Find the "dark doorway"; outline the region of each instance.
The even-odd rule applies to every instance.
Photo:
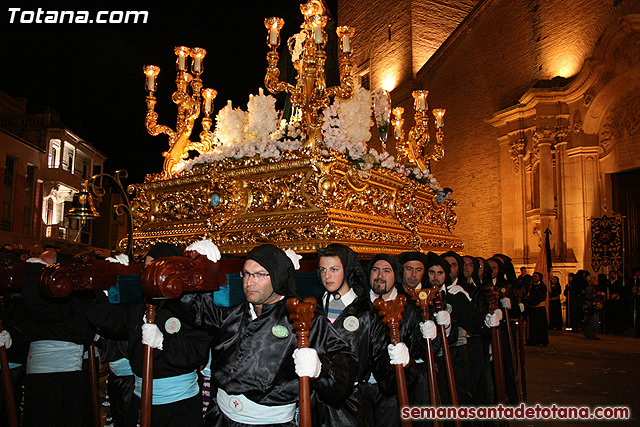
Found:
[[[624,272],[626,277],[630,277],[633,267],[640,267],[640,184],[640,169],[610,175],[612,182],[613,206],[614,212],[623,216],[624,251],[623,264]]]

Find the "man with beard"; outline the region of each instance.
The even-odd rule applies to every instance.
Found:
[[[444,294],[445,303],[450,307],[452,320],[456,322],[459,328],[459,334],[463,330],[464,339],[459,336],[456,345],[451,347],[451,353],[457,390],[460,404],[471,404],[470,382],[470,369],[466,338],[467,334],[479,334],[484,322],[484,317],[481,311],[474,307],[469,296],[460,285],[452,285],[450,273],[451,269],[449,263],[441,257],[432,257],[427,268],[429,280],[432,286],[438,286]],[[438,380],[441,399],[444,404],[451,403],[447,385],[444,366],[439,368],[439,376]]]
[[[408,303],[418,308],[417,302],[410,297],[407,290],[412,289],[418,290],[430,286],[426,272],[426,268],[429,258],[436,256],[432,251],[427,255],[420,252],[411,251],[413,252],[404,252],[399,255],[398,260],[402,267],[402,284],[396,283],[398,294],[406,295]],[[425,362],[426,354],[415,360],[418,370],[418,376],[409,389],[410,404],[413,406],[426,406],[430,404],[429,394],[428,371],[428,367]],[[436,312],[433,305],[429,309],[430,315],[430,319],[435,319],[437,324],[444,324],[448,331],[448,341],[451,346],[457,341],[457,328],[453,328],[451,328],[451,317],[448,311],[444,310]],[[442,358],[442,337],[440,333],[433,341],[432,347],[434,358]],[[414,421],[414,425],[421,425],[420,421]],[[453,329],[454,333],[450,333]]]
[[[217,387],[217,396],[213,399],[206,425],[219,426],[240,426],[266,424],[277,426],[296,426],[294,418],[299,397],[299,377],[309,376],[311,388],[327,404],[340,406],[352,391],[358,366],[354,355],[320,312],[316,313],[309,334],[309,348],[297,349],[297,339],[286,306],[286,297],[296,296],[296,280],[293,261],[285,252],[273,245],[265,244],[249,251],[241,273],[246,301],[234,308],[215,307],[213,293],[186,294],[172,307],[180,316],[197,326],[211,331],[213,336],[212,345],[211,376],[212,386]]]
[[[332,244],[324,248],[317,249],[319,260],[318,274],[326,291],[319,303],[338,334],[350,347],[358,359],[358,372],[356,378],[357,383],[351,394],[337,406],[327,404],[316,395],[313,412],[314,425],[331,426],[358,426],[375,425],[374,408],[371,401],[363,398],[360,387],[368,381],[379,384],[385,390],[393,390],[395,386],[394,370],[389,360],[387,348],[390,343],[389,335],[368,296],[367,279],[357,258],[357,254],[347,246],[339,244]]]
[[[402,364],[405,368],[406,383],[409,390],[419,374],[415,360],[424,358],[426,351],[425,339],[434,339],[437,333],[437,329],[433,321],[421,322],[421,317],[419,312],[413,304],[406,303],[400,328],[401,342],[396,345],[389,344],[388,351],[391,364]],[[395,299],[399,294],[395,283],[401,279],[400,265],[393,257],[387,254],[376,254],[367,267],[370,289],[369,293],[370,301],[374,302],[378,297],[387,301]],[[394,385],[386,389],[379,384],[373,384],[371,380],[363,386],[363,394],[375,410],[373,415],[376,426],[400,426],[400,411]]]

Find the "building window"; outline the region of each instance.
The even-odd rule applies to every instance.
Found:
[[[532,180],[532,201],[531,199],[532,205],[532,209],[540,209],[540,185],[539,162],[533,167]]]
[[[61,146],[59,140],[51,140],[50,144],[48,160],[48,168],[58,168],[60,165]]]
[[[35,185],[35,175],[36,167],[32,165],[28,165],[27,170],[25,194],[25,201],[23,221],[23,233],[28,235],[32,233],[34,219],[33,214],[35,199],[34,201]]]
[[[4,185],[2,196],[2,217],[0,223],[0,229],[7,231],[11,231],[12,223],[13,201],[14,187],[15,179],[16,159],[10,156],[6,156],[5,164]]]
[[[360,84],[364,89],[369,90],[370,90],[370,73],[368,72],[366,73],[361,75],[360,78]]]

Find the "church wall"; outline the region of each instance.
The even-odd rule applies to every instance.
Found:
[[[589,0],[568,3],[563,1],[517,2],[495,0],[480,4],[477,15],[470,17],[462,35],[454,34],[417,75],[418,85],[429,90],[430,105],[447,108],[445,124],[445,158],[432,167],[442,185],[453,187],[459,221],[455,232],[465,241],[465,252],[482,255],[502,250],[519,258],[527,254],[535,260],[537,245],[533,237],[523,236],[521,224],[522,201],[512,187],[518,185],[506,148],[501,153],[494,128],[486,122],[494,113],[515,103],[536,81],[561,76],[568,77],[578,72],[591,53],[601,33],[621,15],[640,10],[639,1],[624,1],[614,8],[613,2]],[[584,253],[584,212],[572,212],[573,218],[567,235]]]

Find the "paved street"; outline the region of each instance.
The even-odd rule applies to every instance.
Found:
[[[592,408],[599,406],[627,406],[631,408],[631,420],[627,421],[548,421],[511,422],[511,426],[544,426],[581,427],[605,424],[612,427],[625,426],[640,426],[640,339],[628,336],[600,335],[598,341],[588,340],[580,333],[549,331],[550,343],[548,347],[526,347],[526,355],[528,394],[527,402],[529,406],[538,403],[542,405],[585,406]]]

